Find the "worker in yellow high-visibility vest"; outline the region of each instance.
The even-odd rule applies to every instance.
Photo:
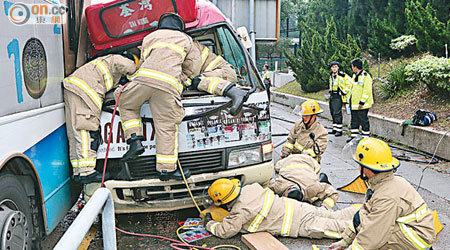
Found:
[[[329,89],[330,97],[329,102],[330,112],[332,117],[333,123],[333,129],[328,134],[333,134],[337,137],[342,136],[343,126],[343,121],[342,108],[343,104],[348,103],[348,99],[352,82],[352,80],[345,72],[339,71],[339,64],[336,60],[330,63],[331,67],[331,71],[329,81]]]

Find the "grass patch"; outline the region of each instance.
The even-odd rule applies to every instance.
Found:
[[[307,93],[302,90],[300,84],[298,83],[294,80],[294,81],[288,83],[281,87],[274,90],[274,91],[304,97],[318,100],[322,101],[326,101],[324,94],[328,92],[328,89],[316,92],[311,93]]]

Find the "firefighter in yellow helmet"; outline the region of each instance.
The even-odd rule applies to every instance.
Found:
[[[368,110],[372,107],[373,103],[372,83],[372,79],[369,73],[363,70],[363,61],[358,58],[353,60],[352,59],[353,80],[350,92],[351,92],[350,98],[351,112],[351,137],[346,141],[349,142],[358,135],[361,126],[361,135],[364,137],[370,137],[370,125],[368,117]]]
[[[352,218],[359,208],[355,207],[351,207],[335,212],[285,197],[280,197],[268,188],[264,188],[257,183],[241,187],[240,181],[236,179],[218,179],[208,188],[208,194],[217,206],[225,205],[230,212],[228,216],[224,217],[222,222],[218,222],[213,220],[206,221],[206,229],[216,236],[223,238],[228,238],[233,236],[240,232],[256,232],[265,231],[275,235],[280,235],[286,237],[307,237],[320,239],[321,238],[341,238],[341,234],[351,221]]]
[[[332,210],[336,203],[339,196],[337,192],[327,180],[329,179],[322,173],[320,173],[320,166],[317,161],[307,154],[292,154],[285,158],[278,161],[275,168],[276,177],[270,181],[268,186],[278,195],[295,199],[299,201],[303,201],[312,203],[318,200],[322,201],[321,206],[327,209]]]
[[[145,151],[142,143],[143,137],[142,124],[140,113],[141,107],[145,102],[149,102],[155,127],[156,141],[156,167],[160,180],[176,179],[181,180],[182,176],[180,171],[177,167],[178,153],[178,127],[185,115],[181,100],[181,96],[186,78],[197,75],[200,70],[200,65],[195,64],[196,58],[201,56],[193,46],[193,39],[183,32],[185,27],[184,21],[179,15],[172,13],[166,13],[161,16],[158,25],[158,29],[145,37],[142,44],[142,53],[139,70],[131,77],[132,81],[122,92],[118,103],[123,128],[129,149],[123,156],[124,161],[135,159]],[[188,179],[190,172],[184,168],[184,174]],[[116,96],[120,93],[116,92]]]
[[[124,76],[133,74],[137,70],[134,60],[134,56],[131,54],[124,55],[112,54],[95,59],[77,69],[77,70],[63,80],[65,108],[66,122],[66,126],[69,143],[70,158],[73,169],[74,180],[78,182],[85,183],[96,182],[101,181],[102,175],[95,170],[97,150],[102,142],[99,125],[102,105],[107,92],[117,87],[120,81],[127,78]]]
[[[316,100],[310,99],[301,104],[300,114],[303,118],[296,122],[294,126],[290,131],[288,138],[282,149],[282,158],[286,157],[291,154],[304,153],[308,154],[320,162],[321,156],[326,150],[328,142],[328,133],[321,123],[320,124],[317,118],[318,114],[323,112]]]
[[[388,145],[383,141],[372,138],[364,138],[359,142],[353,159],[358,163],[361,172],[360,176],[367,181],[369,187],[366,194],[366,200],[360,210],[355,215],[352,222],[342,235],[344,239],[332,245],[332,249],[344,249],[348,247],[353,250],[376,249],[409,250],[415,249],[422,250],[430,249],[436,238],[433,221],[433,217],[427,205],[415,189],[404,179],[398,176],[394,176],[394,172],[400,165],[398,160],[394,158]]]
[[[230,112],[233,116],[238,114],[241,110],[246,98],[246,91],[242,90],[236,86],[235,82],[237,82],[236,72],[231,65],[220,56],[215,55],[209,48],[203,45],[199,41],[194,41],[194,47],[201,55],[194,63],[202,66],[201,67],[199,74],[192,79],[192,80],[188,78],[188,84],[192,83],[189,89],[196,89],[207,92],[211,94],[229,97],[233,103],[230,109]]]

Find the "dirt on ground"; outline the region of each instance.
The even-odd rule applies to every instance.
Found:
[[[377,86],[382,83],[376,82],[374,88],[374,93],[375,103],[370,112],[392,118],[403,120],[411,120],[416,111],[420,109],[424,109],[428,111],[431,111],[437,114],[438,120],[430,125],[433,129],[446,132],[450,130],[450,100],[438,96],[429,92],[425,85],[420,85],[414,90],[410,91],[404,95],[386,100],[384,100]]]

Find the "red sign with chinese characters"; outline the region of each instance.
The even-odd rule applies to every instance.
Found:
[[[172,0],[159,1],[155,4],[156,1],[148,0],[135,0],[133,1],[127,1],[123,3],[118,3],[107,7],[100,11],[100,18],[105,28],[106,33],[111,37],[118,38],[136,33],[141,31],[155,29],[157,26],[159,17],[163,14],[169,12],[175,12]]]

